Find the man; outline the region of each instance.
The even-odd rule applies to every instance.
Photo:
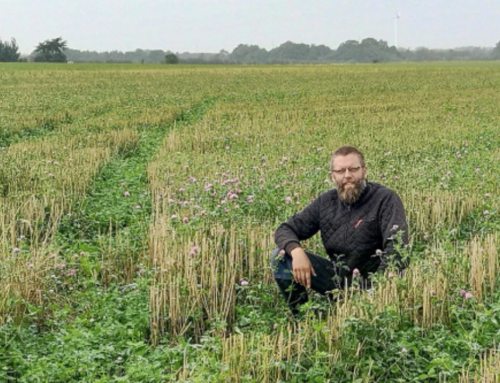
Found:
[[[307,287],[323,294],[335,289],[340,289],[350,285],[354,277],[358,278],[366,288],[369,283],[368,276],[378,271],[384,271],[389,265],[401,270],[406,266],[395,245],[403,246],[407,244],[407,222],[402,202],[395,192],[381,185],[366,180],[367,171],[363,154],[352,146],[344,146],[333,152],[330,163],[330,173],[336,187],[322,194],[303,210],[279,226],[275,234],[275,241],[278,247],[272,254],[271,264],[277,284],[290,307],[293,313],[297,313],[299,305],[307,301]],[[306,252],[301,246],[300,241],[310,238],[320,230],[323,244],[329,259]]]

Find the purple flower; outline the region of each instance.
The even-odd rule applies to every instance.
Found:
[[[288,204],[290,204],[292,202],[292,198],[289,196],[288,195],[285,199],[285,203]]]
[[[467,292],[464,297],[465,299],[469,299],[473,298],[473,295],[469,292]]]
[[[129,197],[130,196],[130,192],[128,191],[126,191],[122,194],[126,197]]]
[[[360,274],[359,270],[356,268],[354,269],[353,270],[353,276],[359,276]]]

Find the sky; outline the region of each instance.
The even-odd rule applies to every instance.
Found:
[[[132,51],[136,49],[158,49],[175,52],[218,52],[223,49],[230,52],[240,44],[254,44],[269,50],[287,41],[317,45],[324,44],[335,50],[342,42],[372,37],[403,49],[422,47],[447,49],[467,46],[494,47],[500,40],[500,0],[240,0],[0,0],[0,40],[16,39],[22,53],[31,53],[39,42],[62,36],[71,49],[99,51]]]

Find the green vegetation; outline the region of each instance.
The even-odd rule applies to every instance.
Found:
[[[495,382],[499,381],[498,326],[500,319],[498,181],[500,136],[498,132],[500,68],[492,63],[444,63],[409,65],[203,67],[175,65],[0,65],[0,123],[2,127],[0,159],[0,382],[162,382],[166,381],[207,382]],[[355,286],[334,304],[316,296],[304,308],[303,321],[293,321],[273,282],[269,264],[274,228],[328,187],[329,152],[345,143],[360,147],[368,160],[369,178],[397,190],[407,209],[411,232],[410,267],[403,276],[377,274],[375,290],[360,293]],[[307,249],[323,253],[317,237],[307,242]]]
[[[33,61],[37,62],[58,63],[64,63],[67,61],[66,56],[63,51],[67,49],[67,42],[62,39],[62,37],[56,38],[39,43],[35,49]]]
[[[13,37],[10,42],[0,40],[0,62],[17,62],[19,59],[20,55],[19,48],[15,39]]]
[[[179,59],[178,58],[175,54],[171,53],[169,53],[165,55],[165,63],[168,64],[177,64],[179,63]]]

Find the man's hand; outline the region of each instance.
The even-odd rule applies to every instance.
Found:
[[[311,274],[316,275],[308,257],[305,252],[301,247],[297,247],[291,251],[292,261],[293,274],[295,281],[309,288],[311,287]]]

